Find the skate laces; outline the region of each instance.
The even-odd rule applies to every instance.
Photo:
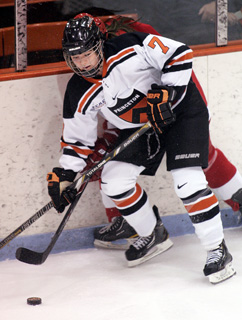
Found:
[[[144,247],[149,243],[152,238],[153,235],[146,237],[140,237],[131,245],[134,247],[138,250],[142,249]]]
[[[224,250],[223,251],[223,247],[221,244],[218,248],[211,251],[208,251],[207,260],[206,264],[209,264],[216,263],[222,258]]]
[[[116,230],[120,225],[121,224],[121,220],[124,218],[120,217],[114,217],[111,223],[106,226],[103,227],[101,231],[103,232],[107,232],[112,230]]]

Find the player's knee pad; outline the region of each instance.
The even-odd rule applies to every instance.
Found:
[[[116,161],[109,161],[104,167],[101,178],[101,189],[106,195],[111,197],[122,194],[134,188],[135,188],[136,182],[139,175],[144,169],[144,167],[122,162]]]
[[[186,168],[176,169],[171,171],[173,178],[174,184],[174,188],[176,193],[179,198],[186,198],[195,193],[198,191],[202,190],[207,188],[207,183],[206,178],[203,171],[201,167],[190,167]]]

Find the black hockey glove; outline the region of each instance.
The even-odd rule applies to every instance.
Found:
[[[172,87],[164,86],[159,86],[156,84],[151,84],[151,90],[148,91],[147,98],[147,113],[148,119],[156,132],[159,133],[163,133],[163,129],[170,124],[174,122],[176,118],[171,109],[172,101],[173,103],[176,93],[176,91]]]
[[[77,191],[74,189],[68,188],[68,187],[73,181],[75,179],[76,173],[71,170],[66,170],[62,168],[53,168],[53,172],[51,172],[47,174],[48,187],[48,192],[51,198],[55,208],[59,213],[62,213],[67,205],[74,201]]]

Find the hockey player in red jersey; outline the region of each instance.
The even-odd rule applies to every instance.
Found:
[[[137,182],[139,174],[155,175],[165,152],[167,156],[167,169],[172,174],[176,194],[182,200],[194,226],[196,233],[207,253],[207,258],[203,272],[214,284],[235,275],[232,264],[232,257],[225,244],[223,230],[218,202],[216,197],[208,186],[203,170],[208,167],[208,145],[209,141],[208,122],[208,111],[200,93],[192,78],[192,50],[182,43],[156,35],[137,32],[125,34],[107,41],[91,16],[69,20],[64,31],[63,50],[66,62],[75,73],[68,83],[64,100],[63,118],[64,122],[62,140],[63,153],[60,159],[61,168],[54,168],[52,173],[48,175],[48,190],[57,211],[61,212],[72,200],[72,193],[65,192],[65,199],[61,192],[63,186],[71,182],[77,173],[85,168],[87,158],[93,151],[97,136],[97,114],[101,115],[116,128],[120,129],[116,144],[123,140],[149,120],[153,128],[125,151],[104,166],[101,178],[101,190],[114,202],[116,207],[131,227],[140,235],[125,253],[129,266],[134,266],[144,262],[169,248],[172,243],[155,206],[151,207],[148,196]]]

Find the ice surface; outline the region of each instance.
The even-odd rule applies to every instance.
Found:
[[[39,266],[28,265],[15,260],[4,261],[0,262],[1,278],[0,303],[1,319],[6,320],[68,320],[132,320],[147,320],[151,319],[170,320],[202,320],[217,319],[224,320],[241,318],[242,259],[242,249],[241,242],[242,228],[225,229],[225,237],[227,245],[234,258],[234,264],[237,274],[232,278],[222,283],[215,285],[210,284],[203,275],[202,270],[207,256],[195,235],[188,235],[172,238],[174,245],[171,249],[142,265],[132,268],[127,268],[124,252],[104,249],[86,249],[58,254],[51,254],[43,265]],[[27,298],[33,296],[42,297],[42,305],[38,306],[27,305]]]

